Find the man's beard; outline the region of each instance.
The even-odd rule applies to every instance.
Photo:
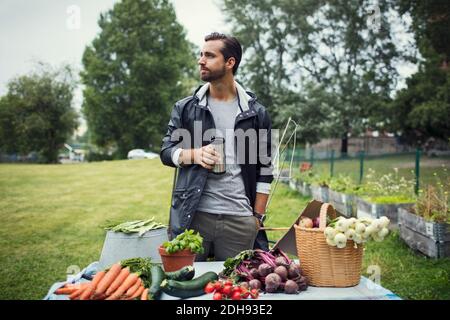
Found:
[[[226,70],[225,65],[222,70],[214,71],[209,71],[207,74],[203,75],[201,74],[200,76],[202,81],[209,82],[211,82],[220,79],[225,76],[226,72]]]

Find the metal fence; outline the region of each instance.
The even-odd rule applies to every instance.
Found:
[[[368,153],[362,151],[343,154],[335,150],[317,151],[312,148],[306,149],[296,148],[294,154],[292,149],[287,149],[284,155],[279,158],[285,170],[292,164],[292,171],[298,173],[302,167],[305,168],[305,164],[312,167],[315,172],[328,177],[332,178],[340,174],[351,176],[356,183],[361,184],[364,182],[365,175],[371,170],[375,171],[380,174],[391,172],[393,170],[409,179],[414,179],[415,183],[414,192],[418,193],[422,183],[431,183],[434,177],[441,177],[445,176],[450,168],[450,156],[446,155],[436,156],[429,156],[420,149],[417,149],[413,152],[402,152],[378,154]]]

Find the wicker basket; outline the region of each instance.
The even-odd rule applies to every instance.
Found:
[[[334,208],[328,203],[324,203],[321,207],[320,212],[320,221],[319,228],[314,229],[301,227],[294,225],[295,229],[296,241],[298,256],[304,273],[309,279],[310,285],[321,287],[350,287],[359,284],[361,275],[363,248],[362,244],[355,248],[353,241],[348,241],[346,247],[341,249],[327,245],[324,233],[327,215],[334,219],[336,215]]]

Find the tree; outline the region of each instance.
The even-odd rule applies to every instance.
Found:
[[[409,13],[414,21],[412,28],[422,57],[418,72],[407,79],[407,87],[398,93],[388,110],[394,120],[391,125],[392,129],[400,132],[407,142],[418,145],[424,145],[429,138],[436,138],[448,141],[450,134],[450,125],[448,121],[450,117],[450,71],[449,67],[450,51],[450,43],[448,39],[448,30],[450,30],[450,5],[449,1],[436,0],[424,2],[408,0],[398,0],[398,10],[403,14]]]
[[[234,27],[234,33],[242,39],[248,53],[245,71],[254,89],[271,96],[265,100],[273,105],[277,104],[275,113],[279,120],[288,115],[296,117],[298,123],[322,123],[315,132],[309,132],[307,140],[314,138],[313,133],[318,137],[331,136],[342,138],[341,153],[347,153],[348,135],[362,133],[367,127],[373,114],[390,100],[390,95],[395,88],[399,76],[395,65],[401,61],[410,59],[410,52],[406,51],[400,54],[401,49],[396,46],[391,25],[394,14],[390,2],[380,2],[375,7],[375,2],[367,0],[350,1],[282,0],[247,0],[237,3],[231,0],[224,0],[224,9]],[[311,105],[304,101],[313,101],[322,109],[317,113],[311,112]],[[285,112],[286,106],[290,106],[291,114]],[[376,19],[372,17],[376,13]]]
[[[184,80],[190,77],[195,61],[192,45],[185,39],[186,35],[182,26],[177,22],[173,6],[166,0],[124,0],[114,5],[113,10],[101,15],[98,23],[101,29],[100,34],[85,51],[83,57],[84,70],[80,75],[85,86],[84,94],[83,110],[93,142],[99,146],[115,149],[118,157],[124,158],[131,148],[147,148],[158,149],[165,131],[173,103],[186,94]]]
[[[67,139],[71,136],[78,125],[76,112],[72,107],[73,90],[75,84],[72,71],[67,65],[59,70],[53,71],[47,66],[40,71],[11,80],[8,84],[8,93],[0,99],[0,151],[8,153],[20,153],[39,152],[41,161],[49,163],[56,163],[58,150]]]

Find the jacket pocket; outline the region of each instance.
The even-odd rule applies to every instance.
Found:
[[[187,189],[185,188],[181,188],[183,189],[175,189],[174,192],[172,202],[172,207],[176,209],[182,208],[181,207],[183,203],[188,197]]]

